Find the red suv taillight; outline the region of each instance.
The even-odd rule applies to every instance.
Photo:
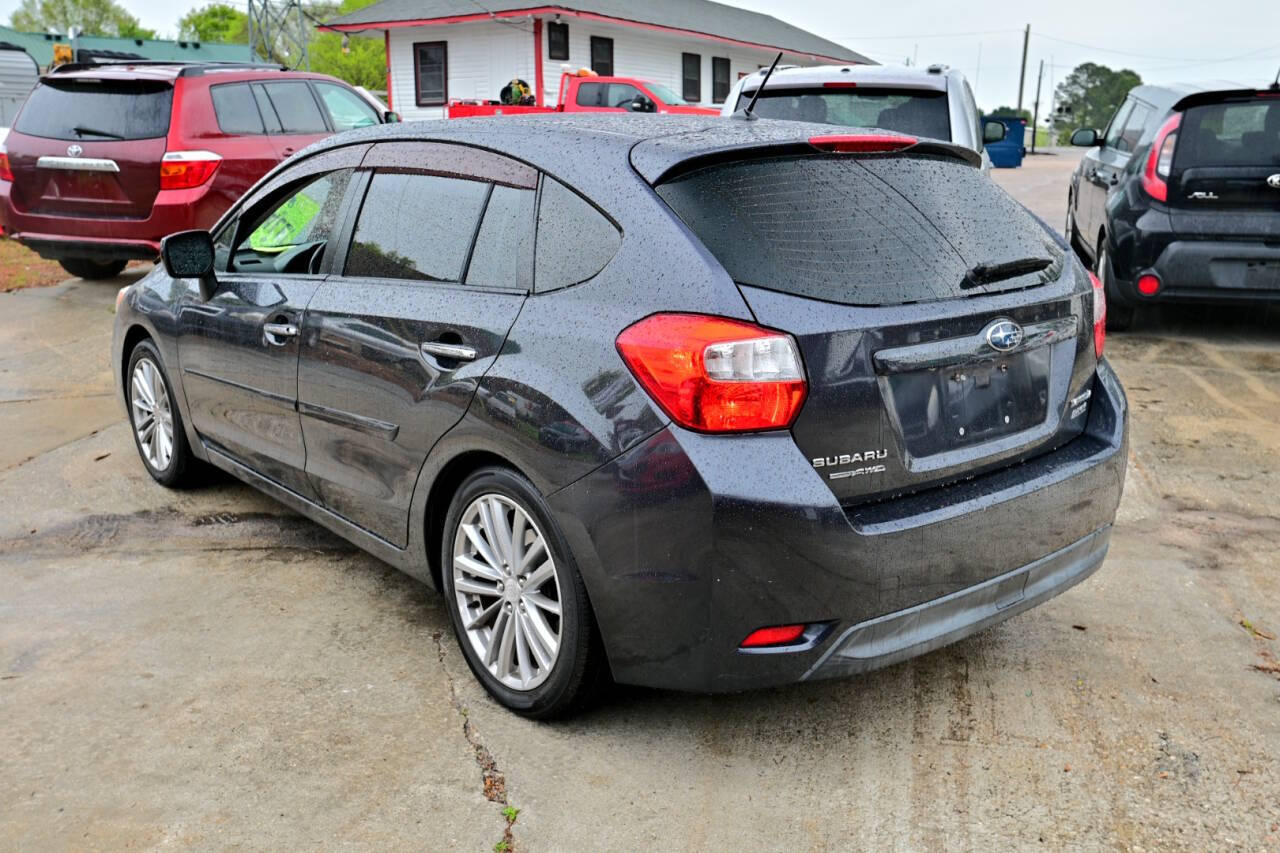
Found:
[[[170,151],[163,155],[160,171],[160,189],[165,190],[194,188],[206,183],[214,174],[223,158],[215,152],[200,150],[193,151]]]
[[[1177,130],[1180,125],[1181,113],[1175,113],[1161,126],[1154,139],[1147,158],[1142,178],[1142,187],[1154,199],[1162,202],[1167,201],[1168,191],[1167,180],[1170,174],[1177,141]]]
[[[1089,273],[1093,288],[1093,333],[1096,358],[1101,359],[1104,351],[1106,331],[1106,299],[1104,285],[1093,272]]]
[[[693,314],[655,314],[627,328],[617,338],[618,351],[643,387],[678,425],[707,432],[734,432],[776,429],[790,426],[806,398],[807,386],[798,349],[790,335],[733,319]]]
[[[14,181],[14,176],[11,170],[10,163],[7,153],[0,149],[0,180],[8,181],[10,182]]]

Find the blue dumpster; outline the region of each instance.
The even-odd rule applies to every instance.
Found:
[[[1003,123],[1006,128],[1006,136],[1002,141],[995,143],[988,143],[985,147],[994,167],[1001,168],[1019,168],[1026,153],[1025,144],[1025,133],[1026,121],[1020,118],[1005,116],[989,116],[988,119]]]

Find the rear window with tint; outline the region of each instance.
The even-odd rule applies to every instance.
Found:
[[[96,80],[81,78],[42,81],[29,95],[14,128],[18,132],[32,136],[65,140],[132,140],[164,137],[169,129],[173,89],[168,83]]]
[[[1197,166],[1263,166],[1280,165],[1280,98],[1271,97],[1190,107],[1184,114],[1175,151],[1175,169]]]
[[[325,120],[307,84],[302,82],[271,82],[262,85],[282,125],[282,132],[286,134],[307,134],[328,132]]]
[[[772,91],[765,87],[752,113],[763,118],[787,119],[844,126],[885,129],[918,136],[947,140],[951,139],[947,94],[940,91],[909,91],[886,89],[788,89]],[[737,110],[745,108],[755,91],[751,90],[740,94]]]
[[[217,122],[221,131],[226,134],[264,134],[264,126],[255,99],[248,83],[216,85],[210,91]]]
[[[1045,280],[1045,273],[1024,275],[974,288],[959,288],[968,269],[1034,257],[1051,261],[1051,275],[1061,269],[1062,255],[1040,225],[980,171],[966,164],[932,157],[857,158],[844,156],[801,156],[762,159],[707,167],[657,187],[658,192],[738,283],[844,304],[881,305],[926,301],[1033,286]]]

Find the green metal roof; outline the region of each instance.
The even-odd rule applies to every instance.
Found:
[[[77,48],[94,51],[115,51],[140,55],[145,59],[183,61],[249,61],[249,49],[247,45],[91,36],[81,36],[76,43]],[[51,64],[54,44],[70,44],[70,39],[64,35],[22,32],[6,26],[0,26],[0,42],[7,42],[24,48],[43,70]]]

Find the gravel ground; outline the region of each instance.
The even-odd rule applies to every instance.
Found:
[[[485,699],[456,650],[440,601],[429,591],[243,486],[222,480],[188,492],[163,491],[144,474],[110,385],[106,356],[115,283],[74,282],[0,296],[0,641],[0,849],[197,847],[491,850],[504,839],[520,850],[899,849],[1277,849],[1280,844],[1280,684],[1273,672],[1280,628],[1280,462],[1280,317],[1264,310],[1170,311],[1139,317],[1133,333],[1111,336],[1107,349],[1129,392],[1134,417],[1129,478],[1108,562],[1093,578],[1044,606],[939,652],[861,678],[716,698],[619,688],[597,709],[572,722],[549,725],[515,719]],[[996,172],[996,179],[1055,226],[1062,221],[1066,183],[1076,152],[1030,157],[1022,170]]]

